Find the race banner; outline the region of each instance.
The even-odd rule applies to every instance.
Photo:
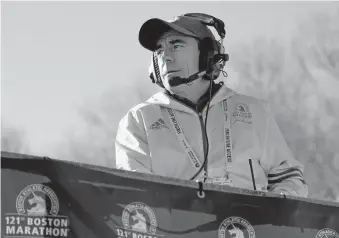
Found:
[[[165,238],[174,237],[219,238],[339,238],[339,203],[287,196],[260,191],[210,184],[203,184],[191,181],[113,169],[40,157],[2,152],[1,157],[1,237],[8,238],[14,237],[29,238],[51,237],[88,238]]]

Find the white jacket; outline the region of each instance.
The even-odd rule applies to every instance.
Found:
[[[223,85],[214,96],[210,104],[207,123],[207,133],[209,145],[207,168],[208,181],[218,183],[218,179],[225,178],[225,171],[229,171],[233,186],[242,188],[253,189],[253,184],[249,162],[251,158],[256,188],[264,191],[283,192],[290,195],[307,197],[308,189],[303,177],[303,166],[294,158],[266,104],[259,100],[249,96],[240,95]],[[206,111],[205,107],[200,118],[196,111],[162,92],[154,95],[147,101],[132,108],[120,121],[115,143],[116,155],[116,168],[125,170],[134,171],[184,179],[190,179],[197,171],[187,152],[177,136],[177,129],[182,132],[186,141],[198,159],[196,163],[202,165],[204,160],[204,150],[206,143],[202,122],[205,122]],[[230,135],[232,148],[231,152],[232,162],[227,163],[224,126],[227,128],[224,107],[227,98],[227,114],[230,119]],[[178,129],[173,121],[177,120],[180,127]],[[203,170],[197,178],[202,179]],[[173,114],[167,110],[172,108]]]

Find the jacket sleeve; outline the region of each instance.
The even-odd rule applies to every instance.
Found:
[[[138,172],[145,173],[152,173],[151,162],[150,154],[148,145],[147,136],[144,126],[143,120],[140,111],[132,109],[123,117],[119,123],[115,143],[115,150],[116,168],[119,169]]]
[[[263,162],[266,166],[266,170],[268,175],[268,191],[303,197],[308,197],[308,187],[304,179],[303,173],[304,171],[304,166],[297,160],[293,156],[274,118],[267,105],[266,104],[265,109],[266,120],[264,142],[264,151]]]

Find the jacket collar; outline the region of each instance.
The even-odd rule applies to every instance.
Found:
[[[147,100],[148,103],[155,104],[165,107],[189,113],[197,113],[204,109],[208,101],[209,95],[209,89],[202,97],[199,101],[199,105],[198,106],[192,102],[188,100],[183,100],[176,97],[166,92],[161,92],[157,93]],[[222,83],[217,84],[213,83],[212,92],[212,99],[210,103],[210,107],[228,98],[237,93],[227,87]]]

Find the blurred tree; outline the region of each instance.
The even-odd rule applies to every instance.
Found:
[[[65,141],[59,144],[55,150],[58,158],[85,163],[111,167],[115,167],[115,153],[114,142],[119,122],[129,109],[138,104],[150,98],[157,88],[152,86],[150,81],[139,79],[123,85],[119,85],[106,91],[99,99],[93,100],[87,99],[78,109],[79,123],[69,131]]]
[[[29,154],[29,146],[28,142],[26,138],[25,131],[17,127],[15,127],[3,121],[2,120],[1,127],[1,151],[11,152],[16,153],[25,153]]]
[[[339,181],[339,166],[332,166],[338,164],[339,144],[339,85],[339,8],[338,13],[334,15],[315,14],[306,19],[298,25],[297,31],[288,43],[274,39],[261,38],[251,43],[243,44],[231,50],[231,67],[238,72],[239,81],[236,90],[247,95],[251,95],[269,102],[279,125],[295,157],[305,165],[305,176],[308,182],[310,190],[309,196],[314,198],[335,200],[339,198],[339,184],[333,181]]]

